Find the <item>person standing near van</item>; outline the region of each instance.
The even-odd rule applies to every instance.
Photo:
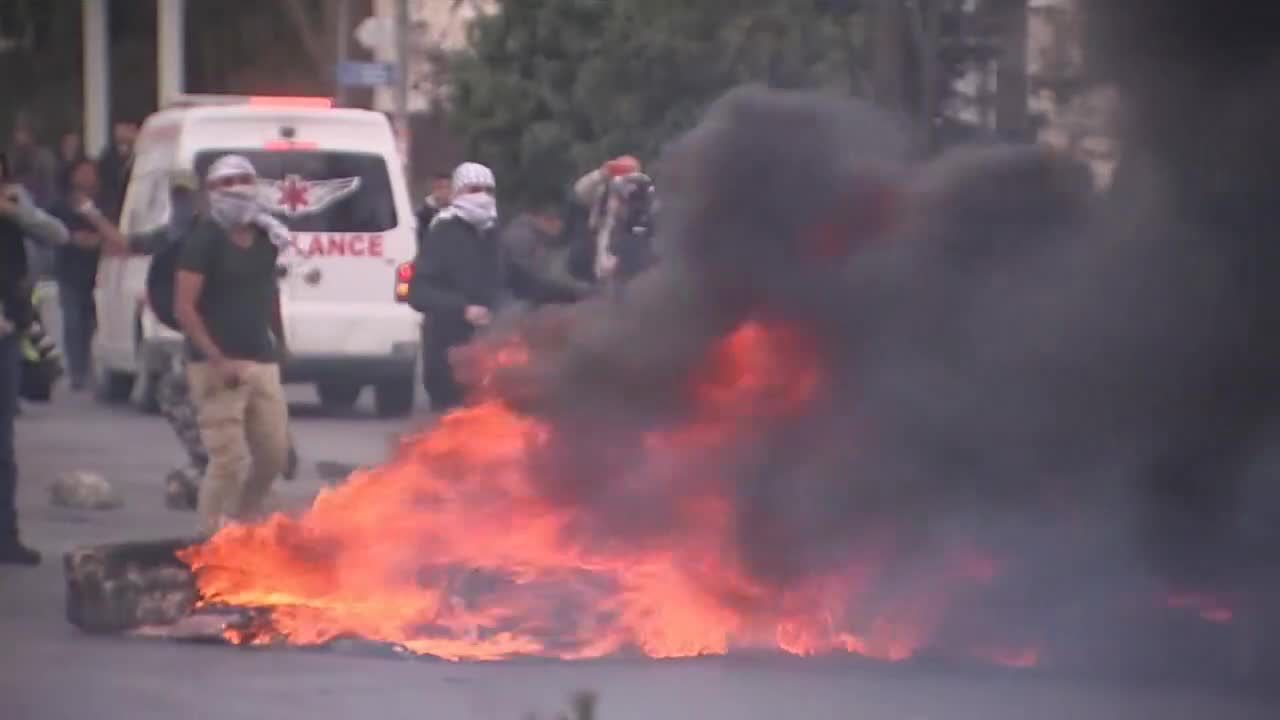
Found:
[[[15,502],[18,469],[15,442],[15,420],[17,413],[20,382],[19,336],[34,320],[25,241],[29,238],[46,244],[63,245],[69,240],[65,226],[36,207],[29,193],[10,176],[6,154],[0,152],[0,564],[37,565],[41,560],[40,554],[24,545],[19,538]]]
[[[288,450],[288,411],[281,381],[279,362],[286,350],[276,277],[277,256],[290,242],[288,230],[268,212],[257,191],[257,173],[248,159],[235,154],[218,157],[205,175],[210,217],[201,219],[183,243],[175,280],[174,313],[184,333],[191,394],[197,406],[200,433],[210,458],[197,500],[202,531],[212,533],[229,520],[249,519],[259,513],[275,479],[285,469]]]
[[[130,120],[120,119],[114,123],[112,131],[112,142],[102,151],[98,161],[98,170],[102,185],[99,201],[107,216],[114,222],[119,223],[131,174],[134,157],[134,147],[139,129],[138,124]]]
[[[469,341],[477,330],[490,324],[504,288],[505,282],[501,250],[496,231],[497,223],[496,181],[490,168],[468,161],[458,166],[452,176],[452,199],[449,206],[436,215],[428,230],[415,264],[415,273],[410,285],[408,301],[412,307],[425,315],[429,326],[428,341],[424,348],[424,380],[433,411],[442,412],[461,404],[464,398],[448,359],[448,350]]]
[[[429,194],[424,199],[423,204],[416,214],[416,218],[418,225],[418,245],[420,251],[424,237],[436,215],[449,206],[452,196],[452,178],[450,173],[439,173],[433,175]]]
[[[99,188],[96,164],[87,158],[79,161],[70,168],[68,193],[55,205],[54,214],[71,232],[71,243],[58,249],[55,265],[63,323],[63,341],[72,390],[79,391],[85,387],[89,372],[91,343],[96,323],[94,293],[100,250],[106,241],[119,240],[118,230],[97,207],[94,200]]]

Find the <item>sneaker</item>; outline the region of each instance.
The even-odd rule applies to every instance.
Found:
[[[194,468],[179,468],[170,472],[165,479],[165,506],[171,510],[194,511],[197,507],[199,484],[198,475],[194,473]]]
[[[40,564],[42,559],[40,553],[24,545],[19,541],[15,539],[0,545],[0,564],[27,566],[36,566]]]

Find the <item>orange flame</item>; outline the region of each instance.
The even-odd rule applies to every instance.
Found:
[[[991,562],[976,558],[917,597],[900,598],[890,610],[863,601],[878,572],[874,554],[851,560],[844,570],[787,588],[768,587],[744,572],[732,541],[736,529],[730,490],[715,474],[714,452],[758,429],[802,411],[813,400],[823,373],[801,333],[761,323],[748,323],[718,343],[689,387],[693,414],[685,424],[644,438],[643,449],[654,461],[632,482],[662,484],[675,499],[675,529],[640,542],[613,540],[582,532],[574,509],[548,500],[539,490],[539,454],[554,438],[555,429],[490,399],[443,417],[436,427],[404,444],[398,457],[381,468],[356,473],[342,486],[321,492],[310,509],[296,518],[277,514],[261,524],[228,526],[202,545],[183,550],[182,557],[196,572],[203,602],[265,610],[263,626],[230,632],[232,642],[250,643],[278,637],[295,644],[321,644],[341,636],[357,636],[452,660],[491,660],[530,655],[577,659],[636,652],[653,657],[687,657],[748,648],[777,649],[800,656],[843,651],[895,662],[910,657],[927,644],[941,616],[949,586],[987,583],[996,571]],[[493,356],[493,366],[480,372],[482,392],[500,366],[527,362],[527,350],[515,345]],[[986,656],[1015,665],[1035,663],[1032,651],[986,651]]]

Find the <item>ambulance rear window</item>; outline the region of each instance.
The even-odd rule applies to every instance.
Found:
[[[228,148],[202,152],[195,159],[195,170],[202,178],[211,163],[223,154],[234,153],[247,157],[258,171],[260,196],[290,229],[299,232],[366,233],[387,231],[397,226],[397,214],[386,162],[381,155],[330,151],[292,150],[279,152]]]

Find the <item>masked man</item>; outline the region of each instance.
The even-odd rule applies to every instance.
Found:
[[[480,164],[468,162],[457,167],[452,176],[452,201],[433,219],[416,262],[416,271],[410,287],[409,302],[413,308],[423,313],[428,327],[428,342],[424,347],[424,381],[434,411],[441,412],[460,404],[464,398],[448,360],[448,349],[469,341],[478,329],[490,324],[505,286],[502,254],[496,231],[497,223],[496,183],[492,170]]]
[[[227,521],[252,519],[261,511],[275,478],[285,469],[288,450],[288,414],[278,365],[286,350],[275,269],[279,253],[291,243],[287,228],[270,214],[258,194],[256,170],[244,156],[226,155],[213,162],[205,178],[210,217],[200,218],[183,244],[177,267],[173,312],[186,337],[185,349],[190,392],[198,410],[200,434],[209,456],[197,503],[202,531],[214,532]]]

